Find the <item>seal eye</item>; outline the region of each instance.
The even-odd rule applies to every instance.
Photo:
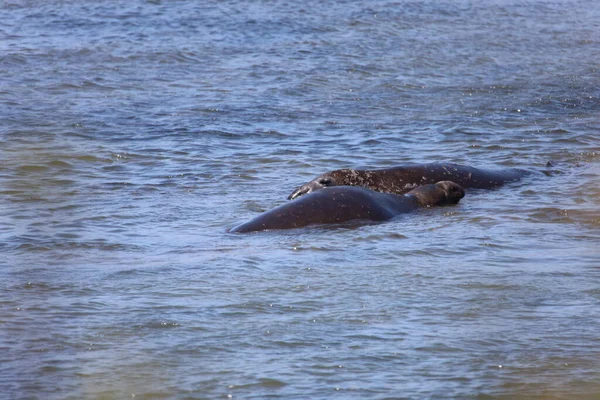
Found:
[[[323,178],[318,181],[318,182],[320,185],[327,186],[331,185],[332,181],[330,178]]]

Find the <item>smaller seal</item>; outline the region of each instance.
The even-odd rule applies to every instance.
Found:
[[[229,232],[240,233],[269,230],[276,230],[298,228],[309,225],[342,223],[354,220],[387,221],[398,215],[410,212],[420,207],[428,207],[440,205],[455,204],[465,195],[462,187],[452,181],[443,181],[437,183],[420,186],[404,195],[399,195],[378,192],[358,186],[335,186],[316,191],[263,213],[247,222],[232,228]]]

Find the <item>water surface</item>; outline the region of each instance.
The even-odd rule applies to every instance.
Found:
[[[278,398],[297,399],[366,398],[589,399],[600,396],[600,74],[600,7],[595,1],[458,1],[213,2],[136,0],[127,2],[9,1],[0,5],[0,370],[0,391],[13,399],[118,398]],[[228,234],[227,229],[283,202],[293,188],[325,171],[340,168],[379,168],[407,162],[447,161],[483,167],[520,167],[534,174],[495,191],[470,191],[458,206],[422,210],[386,223],[240,235]]]

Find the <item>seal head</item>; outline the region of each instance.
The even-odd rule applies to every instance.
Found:
[[[421,186],[407,193],[407,196],[414,196],[420,205],[424,207],[428,207],[438,205],[442,205],[457,204],[465,195],[464,189],[459,185],[451,181],[441,181],[434,184],[429,184]]]
[[[288,196],[287,200],[292,200],[303,195],[328,187],[333,186],[337,186],[336,179],[328,173],[326,173],[301,186],[296,189]]]

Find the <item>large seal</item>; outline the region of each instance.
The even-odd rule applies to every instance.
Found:
[[[526,175],[527,171],[512,168],[500,170],[489,170],[448,163],[433,163],[429,164],[414,164],[383,169],[365,170],[344,169],[336,170],[325,173],[296,189],[288,198],[290,200],[325,187],[336,186],[359,186],[385,193],[404,194],[418,186],[446,180],[455,182],[465,188],[478,188],[487,189],[496,187],[508,182],[515,181]]]
[[[398,195],[378,192],[358,186],[337,186],[317,191],[263,213],[249,221],[231,229],[230,232],[242,233],[256,231],[297,228],[315,224],[324,224],[339,223],[356,220],[386,221],[400,214],[409,212],[419,207],[426,207],[438,205],[455,204],[464,196],[464,190],[457,184],[448,180],[434,184],[424,185],[414,189],[405,195]]]

